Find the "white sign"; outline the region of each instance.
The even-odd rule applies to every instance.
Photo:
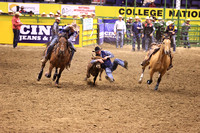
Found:
[[[176,9],[179,10],[180,10],[181,0],[176,0]]]
[[[39,10],[40,6],[39,4],[30,4],[16,3],[8,3],[8,11],[11,11],[16,12],[20,10],[22,5],[23,7],[24,5],[24,9],[26,12],[30,12],[31,11],[35,14],[39,14]]]
[[[86,14],[90,13],[94,13],[95,11],[95,6],[73,6],[69,5],[71,6],[67,5],[61,5],[61,10],[62,14],[65,13],[69,16],[76,15]]]
[[[85,18],[87,19],[83,19],[83,30],[92,30],[93,28],[93,18]]]

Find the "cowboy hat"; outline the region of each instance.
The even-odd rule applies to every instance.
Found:
[[[16,11],[15,15],[21,16],[21,13],[17,12]]]
[[[74,31],[79,31],[79,28],[77,24],[75,23],[71,23],[71,27],[72,27]]]
[[[97,52],[103,49],[98,46],[96,46],[94,50],[94,51],[91,52]]]
[[[169,21],[167,21],[166,24],[168,26],[174,23],[175,22]]]
[[[51,12],[48,14],[53,15],[55,14]]]
[[[160,17],[158,17],[158,20],[162,20],[162,18]]]
[[[55,20],[60,20],[60,17],[56,17]]]
[[[119,15],[118,18],[123,18],[123,16],[121,15]]]
[[[150,19],[149,15],[148,17],[147,15],[146,19]]]
[[[140,19],[139,16],[136,16],[135,19]]]
[[[186,21],[190,21],[189,17],[187,20],[186,18]]]
[[[132,20],[134,18],[131,17],[128,19]]]

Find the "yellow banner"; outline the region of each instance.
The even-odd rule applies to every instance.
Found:
[[[95,8],[95,12],[97,16],[108,17],[119,17],[117,16],[121,15],[125,17],[125,11],[126,13],[126,17],[131,17],[138,16],[142,18],[145,18],[146,16],[150,16],[152,15],[158,17],[163,17],[164,13],[164,9],[162,8],[148,8],[136,7],[136,9],[133,7],[127,7],[126,11],[125,8],[126,7],[116,7],[100,6],[96,6]],[[192,20],[199,20],[200,18],[200,10],[194,9],[190,9],[184,10],[186,9],[181,9],[180,12],[180,19],[190,18]],[[174,13],[173,14],[173,9],[166,8],[165,13],[165,18],[167,19],[171,19],[173,15],[173,17],[175,20],[178,16],[178,10],[174,9]]]

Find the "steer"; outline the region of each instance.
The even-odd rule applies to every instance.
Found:
[[[94,76],[93,82],[94,80],[93,85],[95,85],[95,82],[98,75],[99,75],[99,79],[101,82],[101,76],[104,69],[100,67],[102,66],[101,65],[100,62],[97,62],[93,64],[89,62],[87,66],[87,71],[85,80],[87,81],[88,78],[90,78],[90,75]],[[95,56],[95,58],[93,55],[92,60],[98,59],[102,59],[103,58],[99,56]],[[99,74],[100,72],[100,76]]]

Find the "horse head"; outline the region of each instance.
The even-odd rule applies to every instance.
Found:
[[[165,54],[169,55],[170,54],[171,40],[169,39],[164,39],[163,43],[164,49]]]
[[[61,37],[59,40],[58,44],[59,46],[59,55],[64,55],[64,54],[66,47],[67,39],[66,41],[65,37]]]

